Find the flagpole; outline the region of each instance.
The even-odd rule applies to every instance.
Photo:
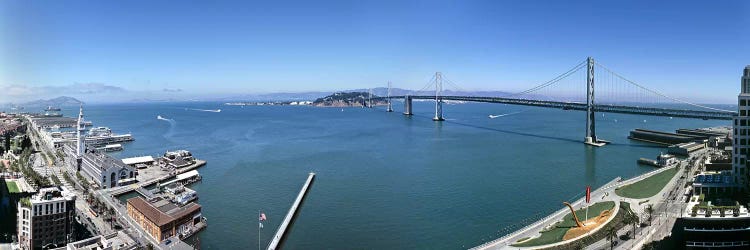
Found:
[[[586,207],[585,219],[584,222],[588,220],[588,208],[589,206],[587,202]],[[584,224],[585,226],[585,223]]]
[[[258,233],[258,250],[262,249],[261,248],[260,239],[261,224],[260,223],[262,222],[259,222]],[[258,218],[260,218],[261,214],[261,212],[259,209],[259,214]]]
[[[586,196],[585,201],[586,207],[584,223],[583,223],[585,227],[585,223],[588,219],[588,211],[590,200],[590,186],[587,186],[586,189]]]

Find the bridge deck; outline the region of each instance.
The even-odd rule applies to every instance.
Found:
[[[602,104],[598,104],[594,106],[594,112],[633,114],[654,116],[675,117],[704,119],[721,120],[730,120],[738,113],[726,111],[709,111],[648,107]],[[492,103],[496,103],[553,108],[568,110],[586,111],[586,103],[574,102],[551,101],[496,97],[460,96],[440,96],[442,100]],[[436,96],[408,96],[412,99],[434,100]],[[392,99],[404,99],[406,96],[391,96]],[[380,97],[372,99],[384,99],[388,97]]]

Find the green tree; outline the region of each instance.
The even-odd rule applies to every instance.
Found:
[[[21,143],[21,149],[24,150],[28,148],[31,148],[32,143],[28,136],[24,136],[24,138]]]
[[[646,208],[646,212],[647,212],[649,216],[648,217],[649,226],[651,226],[653,213],[654,212],[653,208],[651,204],[649,204]]]
[[[624,216],[623,221],[624,224],[629,224],[631,225],[633,230],[632,233],[632,238],[635,238],[635,232],[638,222],[639,224],[639,219],[637,215],[631,211],[627,211],[629,212]]]
[[[11,148],[10,145],[10,133],[6,133],[5,135],[4,146],[5,149],[9,149]]]
[[[614,227],[608,227],[606,233],[607,237],[610,242],[610,249],[612,250],[614,246],[614,239],[616,238],[617,234],[617,229]]]

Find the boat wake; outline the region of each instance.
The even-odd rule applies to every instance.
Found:
[[[522,111],[517,111],[519,112],[505,113],[507,114],[493,115],[488,115],[488,118],[493,119],[500,117],[502,117],[516,114],[524,112]]]
[[[171,125],[170,126],[168,130],[164,135],[165,138],[170,137],[172,136],[175,125],[176,127],[176,122],[175,120],[163,117],[161,115],[157,115],[157,119],[160,120],[162,120],[167,122]]]
[[[221,112],[221,109],[189,109],[192,110],[197,111],[208,112],[212,112],[217,113]]]
[[[163,117],[161,115],[157,115],[157,119],[167,121],[171,123],[172,122],[174,122],[174,120]]]

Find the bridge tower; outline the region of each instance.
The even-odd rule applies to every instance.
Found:
[[[596,146],[601,146],[605,145],[606,141],[600,140],[596,137],[595,126],[595,115],[594,106],[595,108],[594,99],[595,95],[594,89],[595,85],[594,72],[594,59],[591,57],[587,57],[587,88],[586,123],[586,133],[584,143],[589,145]]]
[[[404,98],[404,110],[403,114],[409,116],[413,115],[412,110],[412,98],[410,95],[406,95]]]
[[[370,89],[372,88],[368,89],[368,99],[367,106],[368,108],[372,108],[373,107],[372,104],[372,89]]]
[[[441,95],[442,89],[442,77],[441,72],[436,72],[435,77],[436,94],[435,95],[435,116],[433,117],[433,121],[444,121],[443,113],[442,108],[442,99]]]
[[[391,98],[391,83],[389,80],[388,84],[387,97],[387,107],[386,112],[393,112]]]

